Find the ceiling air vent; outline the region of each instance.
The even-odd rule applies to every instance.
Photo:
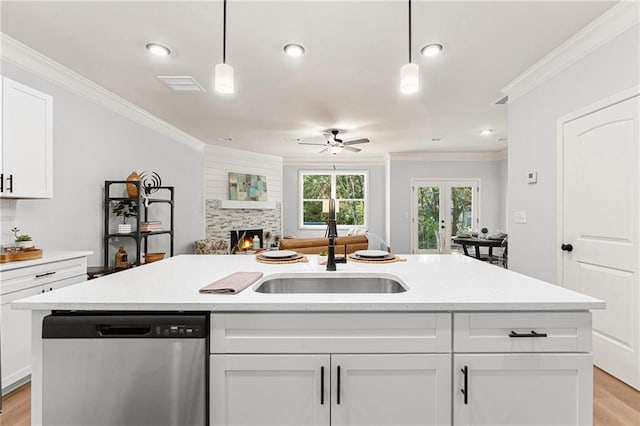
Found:
[[[184,93],[194,93],[199,92],[206,93],[206,91],[193,77],[189,76],[168,76],[158,75],[157,78],[170,89],[175,92]]]

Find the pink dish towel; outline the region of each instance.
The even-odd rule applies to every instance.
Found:
[[[263,272],[235,272],[216,281],[200,289],[199,292],[209,294],[216,293],[235,294],[240,292],[263,276]]]

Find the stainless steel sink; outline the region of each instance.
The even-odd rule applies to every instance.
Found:
[[[254,291],[261,293],[273,293],[277,294],[296,293],[401,293],[407,290],[401,283],[391,278],[375,277],[288,277],[284,278],[275,278],[267,280],[260,284]]]

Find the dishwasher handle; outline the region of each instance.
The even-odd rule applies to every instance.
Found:
[[[135,336],[145,336],[150,334],[152,329],[150,325],[112,325],[98,324],[96,327],[97,331],[100,336],[106,336],[113,337],[124,336],[128,337]]]

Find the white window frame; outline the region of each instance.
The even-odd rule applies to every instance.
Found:
[[[369,174],[367,170],[333,170],[329,171],[323,170],[299,170],[298,201],[298,229],[305,230],[326,230],[326,224],[320,225],[305,225],[303,218],[303,203],[307,200],[303,198],[303,181],[305,175],[327,175],[331,176],[331,198],[336,198],[336,175],[364,175],[364,199],[348,199],[350,200],[362,200],[364,203],[364,221],[363,225],[337,225],[337,229],[343,230],[347,230],[356,226],[368,229],[368,223],[369,199],[368,195],[369,189],[368,182],[369,178]],[[337,201],[346,200],[346,199],[341,199]]]

